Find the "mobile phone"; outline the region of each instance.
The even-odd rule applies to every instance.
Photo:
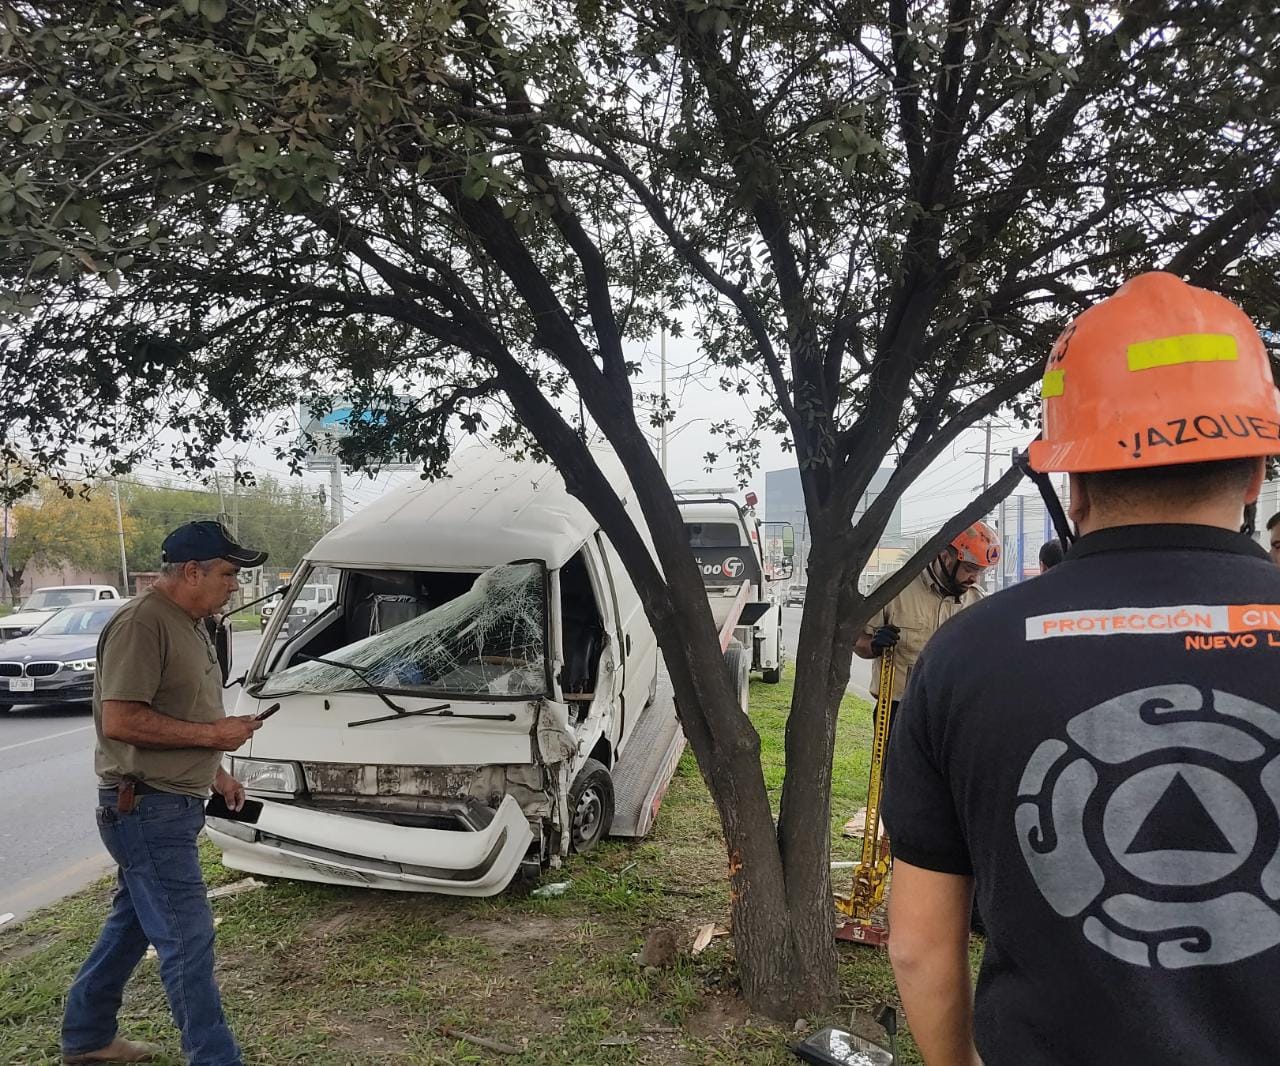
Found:
[[[254,720],[259,721],[264,721],[270,717],[281,709],[281,705],[278,701],[256,715]]]
[[[215,793],[207,802],[205,812],[208,817],[220,818],[227,820],[245,822],[252,824],[257,822],[264,806],[260,800],[246,799],[241,810],[233,811],[227,806],[223,797]]]

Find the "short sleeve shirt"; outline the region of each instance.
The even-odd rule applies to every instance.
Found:
[[[936,588],[927,571],[923,571],[871,621],[873,626],[894,625],[900,629],[900,638],[893,651],[894,667],[893,700],[901,699],[911,672],[914,668],[926,644],[942,625],[956,614],[978,602],[984,595],[980,589],[972,586],[959,598],[942,593]],[[875,698],[879,693],[879,675],[873,671],[870,694]]]
[[[212,723],[223,717],[221,668],[203,622],[194,619],[162,593],[151,589],[122,606],[111,618],[98,641],[93,703],[97,740],[94,766],[102,784],[113,785],[128,776],[165,791],[207,797],[223,753],[209,748],[146,749],[105,737],[102,730],[102,705],[104,700],[146,703],[156,712],[189,722]]]
[[[1106,530],[1087,536],[1048,574],[989,598],[947,624],[930,643],[912,677],[891,736],[883,807],[896,858],[933,871],[972,875],[988,938],[975,996],[975,1041],[986,1066],[1159,1066],[1218,1063],[1248,1066],[1280,1062],[1280,1013],[1274,1006],[1280,966],[1280,571],[1250,539],[1215,528],[1174,525]]]

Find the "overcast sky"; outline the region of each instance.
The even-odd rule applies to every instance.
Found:
[[[728,487],[734,484],[734,464],[725,460],[708,472],[705,460],[706,453],[719,450],[719,440],[711,433],[711,424],[733,418],[749,424],[753,396],[736,396],[721,389],[719,373],[698,360],[696,343],[691,337],[667,338],[668,391],[678,416],[668,431],[668,474],[674,488]],[[903,532],[912,533],[934,528],[972,498],[982,487],[984,430],[977,428],[966,433],[914,484],[904,499]],[[345,474],[343,482],[344,507],[348,516],[392,487],[418,480],[415,471],[398,471],[372,479],[365,475]],[[228,472],[237,456],[258,474],[269,474],[283,480],[292,478],[283,462],[275,458],[269,445],[238,449],[228,445],[223,450],[223,469]],[[1024,447],[1033,434],[996,421],[992,430],[991,480],[1008,468],[1011,447]],[[660,378],[659,342],[655,336],[648,345],[631,345],[628,356],[641,362],[642,372],[635,382],[636,394],[658,393]],[[764,471],[794,466],[794,460],[772,436],[763,442],[761,467],[748,487],[765,498]],[[297,432],[297,412],[285,412],[270,422],[266,435],[287,444]],[[156,467],[140,469],[133,478],[151,484],[183,480]],[[317,490],[330,484],[327,473],[305,474],[301,480]],[[1032,493],[1030,485],[1022,485],[1020,491]],[[279,423],[289,426],[281,433]]]

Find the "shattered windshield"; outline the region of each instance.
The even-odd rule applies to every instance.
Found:
[[[320,694],[360,690],[365,684],[360,675],[380,688],[421,691],[457,696],[500,697],[545,695],[547,688],[545,633],[545,570],[539,562],[501,565],[480,575],[468,591],[425,613],[382,629],[363,639],[326,654],[325,658],[357,668],[305,661],[267,677],[257,692],[264,697],[304,692]]]

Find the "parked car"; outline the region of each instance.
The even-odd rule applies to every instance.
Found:
[[[326,584],[309,584],[302,587],[297,596],[293,598],[285,628],[286,636],[289,632],[298,631],[335,600],[335,590],[333,586]],[[276,604],[269,602],[261,607],[261,630],[265,631],[276,608]]]
[[[273,876],[405,891],[487,896],[500,892],[523,870],[529,875],[573,852],[586,852],[606,836],[640,837],[647,834],[685,743],[668,687],[658,685],[659,647],[628,572],[593,518],[547,464],[514,461],[486,448],[462,452],[445,480],[395,489],[326,534],[308,554],[271,620],[236,707],[237,715],[276,710],[227,764],[254,800],[246,817],[209,817],[207,831],[231,868]],[[291,614],[305,590],[332,583],[335,598],[316,615]],[[637,507],[620,464],[609,454],[597,458],[632,514]]]
[[[803,606],[805,601],[806,587],[804,584],[793,584],[787,588],[784,602],[786,606]]]
[[[65,607],[50,615],[45,615],[43,623],[32,634],[0,644],[0,711],[6,711],[16,704],[49,703],[86,703],[92,700],[98,637],[112,615],[126,600],[119,598],[80,606]]]
[[[0,642],[27,635],[32,632],[53,613],[67,606],[107,600],[121,600],[120,592],[114,587],[106,585],[73,585],[44,587],[36,589],[15,613],[0,618]]]

